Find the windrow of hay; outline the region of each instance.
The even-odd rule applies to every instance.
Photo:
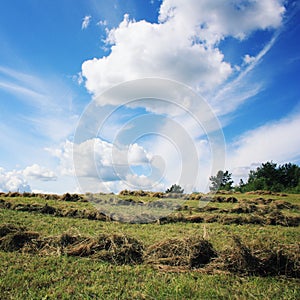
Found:
[[[263,205],[257,206],[253,204],[245,203],[239,203],[234,208],[228,209],[220,209],[212,207],[206,207],[197,209],[196,212],[204,212],[190,215],[184,215],[181,213],[175,213],[157,220],[151,215],[146,215],[136,216],[135,223],[149,223],[157,221],[159,224],[163,224],[181,222],[201,223],[203,222],[212,223],[217,222],[223,224],[237,224],[241,225],[248,224],[271,225],[279,225],[283,226],[296,227],[300,225],[300,216],[283,214],[277,207],[286,207],[291,204],[288,202],[275,202],[275,206],[269,205]],[[47,205],[23,203],[12,203],[3,199],[0,199],[0,208],[20,211],[41,213],[51,215],[58,217],[68,217],[102,221],[110,221],[129,222],[130,220],[123,219],[115,214],[110,212],[104,213],[96,210],[64,209]],[[157,201],[155,202],[150,202],[148,207],[155,208],[166,208],[169,204],[162,201]],[[296,208],[295,204],[292,208]]]
[[[36,232],[10,224],[0,225],[0,250],[9,252],[16,251],[38,255],[65,255],[77,257],[87,257],[120,265],[127,264],[137,264],[146,263],[153,266],[169,266],[183,268],[187,271],[191,269],[200,269],[204,273],[229,272],[241,275],[270,276],[283,275],[296,278],[300,278],[300,242],[290,245],[270,244],[252,241],[252,245],[246,245],[238,236],[233,236],[231,241],[225,250],[217,252],[209,241],[197,236],[181,239],[167,239],[145,248],[141,242],[134,238],[126,235],[102,234],[96,237],[86,237],[69,233],[50,237],[42,237]]]
[[[227,225],[234,224],[240,225],[251,224],[255,224],[264,226],[267,225],[271,225],[275,226],[278,225],[288,227],[296,227],[300,225],[300,217],[296,216],[288,216],[281,213],[281,212],[276,211],[266,215],[255,214],[243,215],[217,214],[209,213],[211,214],[203,213],[195,214],[188,216],[172,215],[161,219],[160,224],[174,223],[178,222],[201,223],[218,223]]]
[[[110,218],[104,214],[96,210],[82,210],[70,208],[71,209],[65,209],[48,205],[47,203],[43,205],[41,204],[19,203],[12,203],[3,199],[0,199],[0,208],[28,212],[33,212],[45,214],[52,215],[59,217],[67,217],[80,218],[94,220],[106,221],[110,221]]]
[[[16,225],[10,224],[5,224],[0,227],[0,250],[7,251],[5,252],[17,251],[23,248],[26,244],[39,237],[39,235],[37,232],[29,231],[24,227],[14,226]]]
[[[187,266],[193,268],[203,267],[204,265],[208,264],[211,260],[217,256],[217,254],[210,242],[199,237],[190,237],[192,238],[180,239],[170,239],[160,242],[149,247],[146,252],[146,262],[153,264],[163,264],[175,266]]]
[[[0,228],[0,238],[1,238],[11,233],[14,233],[20,231],[25,231],[26,229],[26,227],[14,225],[15,224],[3,224]]]
[[[90,256],[94,258],[102,260],[111,262],[117,264],[134,264],[143,262],[143,253],[144,249],[143,245],[139,241],[134,238],[123,235],[118,235],[114,234],[112,235],[102,234],[96,239],[90,239],[75,245],[71,247],[66,247],[66,254],[72,256]]]
[[[252,195],[272,195],[276,196],[285,197],[287,196],[287,194],[274,192],[266,190],[258,190],[254,191],[250,191],[245,193],[245,194]]]
[[[81,202],[85,202],[84,196],[83,195],[75,194],[71,194],[67,193],[61,196],[62,195],[52,194],[46,194],[38,193],[26,192],[22,193],[18,192],[11,192],[5,193],[1,192],[0,195],[2,197],[9,197],[14,198],[18,197],[29,198],[40,198],[46,200],[50,200],[69,201],[76,202],[80,201]]]
[[[0,227],[1,236],[0,241],[0,250],[7,251],[22,251],[23,253],[27,253],[43,255],[60,255],[64,254],[70,256],[89,257],[100,260],[111,262],[117,264],[134,264],[143,262],[144,250],[143,244],[136,239],[125,235],[114,235],[102,234],[95,238],[87,237],[65,233],[59,236],[49,237],[40,237],[38,233],[26,230],[25,228],[14,226],[10,224],[7,224]]]
[[[291,245],[254,245],[251,248],[243,243],[239,237],[233,235],[232,240],[232,244],[223,251],[221,251],[216,259],[208,266],[208,271],[217,269],[243,275],[270,276],[274,276],[283,275],[296,278],[300,278],[300,244],[298,243]]]

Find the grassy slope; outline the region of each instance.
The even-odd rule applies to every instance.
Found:
[[[183,273],[165,272],[146,265],[128,266],[118,266],[89,259],[60,256],[42,257],[35,255],[23,254],[14,252],[8,253],[0,251],[0,299],[7,299],[102,299],[300,299],[299,280],[282,277],[240,277],[230,274],[222,274],[208,275],[195,271]],[[258,242],[291,244],[300,241],[299,234],[299,227],[263,226],[255,225],[222,225],[218,223],[201,224],[179,223],[161,225],[155,224],[122,224],[114,222],[105,222],[82,219],[56,217],[42,214],[0,209],[0,224],[13,223],[26,226],[30,230],[38,231],[44,236],[57,235],[67,231],[78,234],[95,236],[101,233],[124,233],[135,237],[143,242],[146,246],[173,237],[184,237],[196,234],[202,234],[205,225],[210,240],[216,249],[223,249],[230,241],[230,235],[236,234],[249,244]],[[19,202],[46,203],[63,208],[69,208],[92,209],[89,203],[83,203],[61,202],[38,199],[27,199],[17,198],[10,201]],[[300,195],[290,195],[282,199],[300,205]],[[234,195],[240,199],[258,197],[251,195]],[[212,203],[211,206],[219,206],[228,208],[229,204]],[[197,205],[191,201],[190,206]],[[262,196],[269,199],[271,196]]]

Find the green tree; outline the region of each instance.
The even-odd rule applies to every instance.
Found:
[[[279,166],[279,180],[282,185],[287,188],[292,188],[296,187],[299,183],[300,177],[300,169],[297,165],[289,163]]]
[[[175,184],[174,183],[171,187],[166,190],[166,193],[176,193],[183,194],[184,190],[180,185]]]
[[[278,165],[272,162],[273,161],[264,163],[255,170],[251,170],[248,177],[248,181],[241,189],[241,191],[264,190],[268,190],[278,192],[286,191],[295,192],[299,191],[300,175],[300,169],[297,165],[289,163],[282,165],[276,166]]]
[[[223,190],[230,190],[233,188],[232,183],[233,185],[233,181],[231,177],[233,175],[227,171],[223,172],[222,170],[219,170],[216,175],[217,176],[211,176],[209,179],[211,182],[210,190],[212,191]]]

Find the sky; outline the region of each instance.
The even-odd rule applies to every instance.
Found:
[[[240,178],[246,179],[250,170],[269,160],[280,164],[291,162],[299,165],[300,161],[300,21],[300,3],[292,0],[127,0],[1,0],[0,16],[0,191],[27,191],[49,193],[119,192],[124,189],[142,189],[163,191],[173,183],[178,183],[188,191],[208,191],[209,176],[216,174],[218,169],[229,170],[237,184]]]

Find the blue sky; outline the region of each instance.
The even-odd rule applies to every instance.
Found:
[[[298,1],[270,0],[225,1],[193,0],[130,0],[126,1],[82,0],[5,0],[1,2],[0,17],[0,191],[25,190],[60,193],[96,191],[117,192],[125,188],[163,190],[174,182],[182,183],[186,190],[207,190],[208,177],[216,171],[213,162],[219,161],[217,166],[230,170],[236,180],[247,177],[249,170],[266,161],[300,163],[300,88],[300,41],[300,7]],[[167,102],[152,98],[125,103],[130,97],[118,97],[115,89],[112,98],[102,98],[103,93],[116,85],[144,78],[159,78],[178,82],[177,96],[162,83],[158,95],[173,95]],[[224,160],[215,157],[210,138],[215,132],[224,135]],[[213,120],[218,120],[218,128],[205,128],[205,114],[199,110],[204,102],[209,105]],[[198,172],[192,181],[183,172],[195,166]],[[182,85],[190,87],[198,97],[183,95]],[[137,92],[144,85],[138,82],[132,87]],[[203,125],[196,124],[193,113]],[[76,141],[78,131],[84,135]],[[197,163],[194,159],[194,148],[197,153]],[[93,128],[92,135],[86,130]]]

